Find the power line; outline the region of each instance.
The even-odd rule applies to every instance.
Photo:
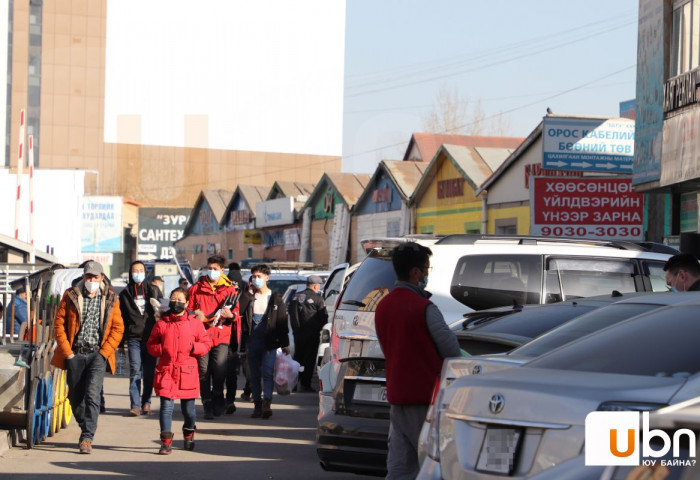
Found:
[[[433,104],[424,105],[402,106],[390,107],[374,109],[344,111],[345,116],[346,115],[350,114],[373,113],[400,110],[421,109],[433,107],[435,105]],[[536,93],[529,93],[497,97],[485,98],[478,98],[482,103],[494,101],[514,99],[526,97],[531,97],[551,94],[553,92],[540,92]],[[612,86],[616,86],[634,83],[634,81],[626,81],[622,82],[616,82],[600,85],[587,87],[583,89],[602,88]]]
[[[454,72],[431,76],[424,78],[367,90],[354,93],[345,94],[345,98],[357,97],[388,90],[392,90],[405,87],[453,77],[499,65],[518,59],[526,58],[557,49],[601,35],[619,30],[620,26],[625,26],[633,22],[627,22],[621,25],[616,25],[596,33],[590,34],[582,37],[530,52],[517,54],[507,58],[494,61],[482,65],[459,70]]]
[[[521,105],[494,115],[487,116],[482,120],[488,120],[499,116],[526,108],[540,103],[584,88],[597,82],[621,73],[636,67],[636,63],[611,73],[605,75],[550,96],[536,100],[536,101]],[[405,142],[400,142],[345,156],[342,158],[345,159],[352,158],[367,154],[376,152],[406,144],[408,142],[404,141]],[[462,129],[472,125],[477,122],[471,122],[439,133],[443,134]]]

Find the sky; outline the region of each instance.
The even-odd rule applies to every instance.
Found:
[[[473,104],[479,100],[487,117],[503,115],[507,129],[502,136],[526,137],[539,123],[549,107],[556,114],[619,116],[619,103],[635,97],[637,26],[638,0],[392,0],[347,0],[346,19],[342,171],[350,173],[373,173],[380,159],[402,159],[412,132],[421,131],[422,120],[434,107],[437,92],[442,88],[453,89]]]

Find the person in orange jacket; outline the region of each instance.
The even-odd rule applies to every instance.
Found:
[[[113,375],[116,367],[115,353],[123,336],[124,328],[117,296],[105,279],[101,264],[94,261],[85,263],[82,279],[74,286],[66,290],[59,305],[54,322],[55,334],[57,345],[50,364],[67,371],[68,398],[75,417],[81,429],[79,444],[79,451],[83,454],[90,454],[100,411],[100,398],[106,366]]]
[[[198,359],[199,369],[200,392],[204,409],[204,419],[210,419],[222,415],[225,409],[224,390],[224,383],[226,378],[228,349],[232,333],[236,331],[238,319],[238,309],[237,305],[232,308],[224,308],[226,301],[236,294],[236,288],[223,272],[225,265],[225,258],[217,255],[207,258],[207,274],[199,279],[189,290],[189,299],[187,309],[195,313],[196,317],[203,323],[212,341],[211,351]]]
[[[194,450],[194,437],[196,425],[195,399],[199,396],[200,385],[198,371],[198,359],[209,352],[212,342],[201,321],[185,309],[187,302],[187,290],[177,287],[170,295],[169,309],[155,325],[147,342],[147,348],[150,355],[159,359],[156,369],[154,387],[157,395],[161,398],[160,417],[161,443],[160,454],[170,454],[172,447],[172,417],[175,399],[181,399],[181,408],[185,421],[183,426],[184,448],[188,450]]]

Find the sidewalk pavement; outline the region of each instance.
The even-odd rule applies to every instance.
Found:
[[[159,444],[158,397],[153,400],[153,413],[149,416],[129,417],[128,378],[107,376],[104,383],[107,411],[100,416],[91,456],[78,454],[79,427],[73,418],[70,425],[31,450],[20,446],[9,449],[0,456],[2,478],[23,479],[57,479],[74,480],[79,478],[121,479],[130,477],[185,480],[205,478],[219,473],[228,478],[234,476],[241,478],[286,479],[302,478],[357,479],[357,475],[326,473],[319,467],[315,446],[316,418],[319,398],[314,394],[296,394],[273,397],[273,417],[269,420],[251,419],[252,404],[239,399],[236,403],[238,410],[232,415],[225,415],[213,420],[204,420],[200,400],[197,401],[197,427],[195,452],[184,451],[181,431],[182,417],[179,407],[175,408],[173,427],[175,434],[173,453],[168,456],[158,455]]]

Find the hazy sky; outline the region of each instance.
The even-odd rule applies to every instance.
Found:
[[[343,171],[372,173],[380,159],[400,159],[412,132],[421,130],[422,118],[431,110],[440,87],[456,88],[462,97],[481,102],[487,117],[504,113],[508,130],[504,135],[525,137],[535,128],[549,107],[557,114],[619,115],[619,102],[634,98],[635,91],[638,0],[395,0],[347,0],[346,24],[343,147]]]

